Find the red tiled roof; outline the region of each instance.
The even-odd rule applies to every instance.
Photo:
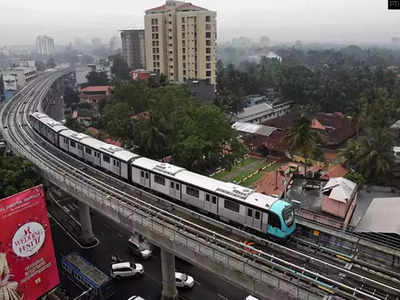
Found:
[[[106,86],[89,86],[82,89],[81,92],[106,92],[112,88],[113,87],[108,85]]]
[[[312,119],[312,121],[311,128],[316,129],[325,130],[325,127],[316,119]]]
[[[346,175],[349,171],[340,164],[338,164],[329,168],[321,177],[321,178],[326,179],[334,178],[338,177],[342,177]]]
[[[146,10],[148,11],[148,12],[160,10],[163,10],[169,7],[167,6],[169,5],[165,4],[163,5]]]
[[[106,138],[105,141],[106,143],[111,144],[116,146],[121,147],[121,142],[116,140],[112,140],[111,138]]]
[[[99,133],[99,130],[98,129],[93,127],[90,127],[86,130],[88,130],[89,134],[96,137]]]
[[[281,175],[279,171],[272,171],[270,172],[266,172],[261,179],[254,184],[255,188],[257,192],[262,193],[266,195],[272,195],[280,197],[282,197],[283,194],[285,189],[284,183],[285,177]]]
[[[177,10],[188,9],[205,10],[207,10],[207,9],[194,5],[193,4],[188,2],[189,3],[186,3],[178,7],[177,6]]]
[[[150,112],[144,111],[146,112],[143,112],[130,116],[131,120],[136,120],[134,121],[141,120],[148,120],[150,117]]]

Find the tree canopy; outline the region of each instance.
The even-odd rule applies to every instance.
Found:
[[[34,186],[40,184],[40,177],[34,171],[33,165],[28,161],[20,157],[12,157],[6,156],[4,157],[0,157],[0,199],[14,194],[26,189]]]
[[[86,77],[88,82],[87,84],[90,86],[99,86],[108,85],[109,83],[109,81],[106,73],[104,72],[100,72],[92,71],[88,73]]]
[[[108,102],[103,109],[103,113],[97,125],[115,139],[122,141],[125,146],[144,156],[156,159],[172,156],[173,162],[194,171],[205,172],[214,167],[222,165],[230,167],[234,161],[244,153],[243,145],[239,142],[236,131],[231,128],[228,119],[220,109],[213,105],[202,105],[192,100],[185,86],[181,85],[169,85],[157,87],[151,87],[144,81],[136,81],[134,82],[118,83],[115,87],[112,101]]]

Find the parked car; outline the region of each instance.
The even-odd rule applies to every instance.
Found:
[[[129,296],[128,300],[146,300],[142,297],[138,296],[135,295],[130,297]]]
[[[150,258],[152,254],[152,251],[150,245],[147,243],[141,243],[133,236],[129,238],[128,243],[128,247],[130,252],[134,255],[141,258],[146,259]]]
[[[257,300],[259,299],[251,295],[248,295],[245,300]]]
[[[194,285],[194,278],[186,274],[178,272],[175,272],[176,284],[177,287],[184,288],[192,288]]]
[[[141,275],[144,273],[144,269],[142,265],[129,262],[122,262],[118,263],[112,264],[111,273],[111,277],[119,279],[119,278],[130,277],[137,275]]]

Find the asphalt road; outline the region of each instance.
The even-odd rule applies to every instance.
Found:
[[[160,250],[157,248],[153,249],[153,256],[148,260],[144,261],[130,255],[127,246],[127,240],[131,234],[110,220],[100,214],[94,212],[92,215],[92,221],[94,232],[100,243],[97,247],[90,249],[81,249],[65,231],[53,220],[51,220],[52,232],[55,249],[58,262],[61,256],[74,251],[78,252],[107,274],[109,274],[112,255],[116,255],[125,260],[138,262],[143,264],[145,273],[142,277],[119,280],[114,280],[116,289],[116,293],[111,299],[119,300],[126,299],[133,295],[139,295],[143,297],[147,300],[156,300],[160,299],[161,293],[161,281]],[[249,293],[225,281],[213,274],[198,268],[178,258],[176,260],[176,270],[193,276],[195,280],[195,285],[192,289],[186,290],[178,289],[179,294],[182,299],[203,300],[237,300],[244,299]],[[77,289],[70,282],[66,282],[65,287],[76,295]],[[70,212],[74,214],[77,212]]]

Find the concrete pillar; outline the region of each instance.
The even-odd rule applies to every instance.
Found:
[[[90,207],[86,204],[82,202],[79,202],[79,211],[81,227],[81,234],[80,241],[86,245],[92,245],[96,243],[96,239],[93,232],[90,214]]]
[[[161,300],[174,300],[178,299],[178,293],[176,288],[175,275],[175,256],[172,254],[161,248],[161,259],[162,281],[162,291]]]

